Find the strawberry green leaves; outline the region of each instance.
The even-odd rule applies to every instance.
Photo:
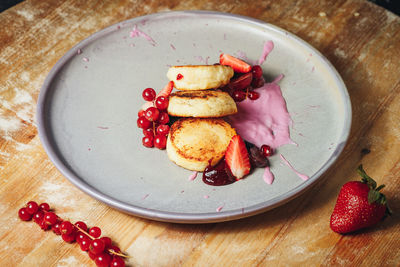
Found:
[[[370,204],[374,203],[374,202],[378,204],[387,205],[387,201],[385,195],[380,192],[378,192],[386,186],[383,184],[377,187],[377,184],[375,180],[366,174],[365,170],[364,170],[362,165],[360,165],[357,169],[358,174],[362,177],[361,181],[369,186],[370,190],[368,194],[368,201]],[[391,215],[391,212],[389,208],[388,208],[389,211]]]
[[[372,189],[375,189],[377,185],[374,179],[367,175],[363,168],[362,163],[357,169],[358,174],[362,177],[362,179],[361,181],[366,184]]]

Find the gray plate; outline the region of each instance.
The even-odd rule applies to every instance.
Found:
[[[80,189],[99,200],[122,211],[142,217],[163,221],[186,223],[197,223],[227,221],[253,215],[281,205],[303,192],[319,179],[338,157],[348,137],[351,123],[351,106],[344,83],[332,65],[317,51],[307,43],[286,31],[269,24],[249,18],[228,14],[198,11],[194,12],[170,12],[154,14],[125,21],[107,28],[87,38],[64,55],[50,72],[40,92],[37,116],[41,141],[50,158],[61,173]],[[137,112],[143,103],[140,92],[149,86],[160,90],[167,82],[166,73],[170,65],[216,63],[222,51],[235,55],[245,55],[252,60],[257,60],[262,53],[263,45],[266,40],[272,40],[276,46],[262,66],[268,80],[282,73],[286,76],[280,83],[293,123],[290,136],[298,145],[286,145],[279,148],[276,156],[271,157],[271,169],[276,178],[272,185],[266,184],[262,178],[263,170],[259,169],[245,179],[227,186],[215,187],[204,184],[200,175],[193,181],[188,180],[191,172],[177,166],[169,161],[165,151],[145,148],[141,145],[142,132],[136,125]],[[310,176],[304,183],[294,172],[281,162],[278,154],[283,154],[297,170]],[[144,34],[132,38],[129,33],[135,28]]]

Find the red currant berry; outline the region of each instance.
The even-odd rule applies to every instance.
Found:
[[[149,107],[145,112],[145,118],[150,121],[154,121],[155,123],[159,117],[160,113],[158,109],[154,107]]]
[[[80,228],[80,230],[85,231],[87,231],[87,226],[84,222],[80,221],[78,221],[74,224],[75,226]]]
[[[184,79],[183,78],[184,76],[180,73],[179,72],[176,78],[178,80]]]
[[[49,211],[50,209],[50,207],[48,203],[42,203],[39,205],[39,209],[45,211]]]
[[[252,68],[253,79],[260,79],[263,73],[262,68],[258,65],[254,65]]]
[[[67,221],[63,221],[65,222],[62,222],[60,226],[60,231],[61,229],[62,234],[71,234],[73,232],[74,228],[74,227],[71,222]]]
[[[139,128],[146,129],[150,128],[152,125],[152,123],[143,116],[137,119],[137,125]]]
[[[110,237],[104,236],[106,237],[102,237],[100,238],[105,244],[105,248],[107,249],[111,247],[112,243],[112,241]]]
[[[154,145],[154,137],[151,135],[149,135],[142,138],[142,143],[145,147],[152,148]]]
[[[125,267],[125,263],[123,259],[119,256],[116,256],[116,254],[113,258],[113,259],[110,264],[110,267]]]
[[[101,236],[101,229],[99,227],[95,226],[93,227],[91,227],[89,231],[89,235],[95,238],[97,238]]]
[[[166,110],[168,107],[169,102],[168,98],[167,98],[164,96],[160,96],[156,98],[155,105],[159,110]]]
[[[28,209],[24,207],[24,208],[19,209],[18,214],[20,219],[24,221],[28,221],[31,220],[32,216],[28,211]]]
[[[51,226],[52,225],[56,223],[58,219],[58,216],[53,212],[46,212],[43,219],[45,223]]]
[[[111,256],[109,254],[105,253],[101,253],[101,254],[96,256],[95,261],[95,262],[98,267],[108,267],[110,264],[111,260]]]
[[[138,111],[138,117],[141,117],[145,115],[145,111],[141,109]]]
[[[80,248],[83,251],[88,251],[91,243],[91,239],[88,237],[86,236],[84,237],[80,240],[78,241],[77,239],[78,244],[79,242]]]
[[[262,77],[258,79],[253,79],[252,83],[251,84],[252,87],[254,88],[258,88],[263,86],[265,82],[264,78]]]
[[[55,224],[51,226],[52,231],[57,235],[61,235],[61,231],[60,226],[61,226],[61,222],[59,222],[55,223]]]
[[[49,224],[48,225],[44,219],[39,223],[40,228],[45,231],[50,229],[51,226]]]
[[[269,145],[265,145],[265,144],[261,146],[261,151],[264,156],[267,157],[271,156],[273,154],[273,150]]]
[[[168,116],[167,112],[161,112],[159,116],[158,123],[161,124],[167,124],[169,121],[169,114]]]
[[[37,211],[33,216],[33,220],[38,224],[42,221],[44,216],[44,212],[41,210]]]
[[[87,234],[80,232],[82,231],[77,231],[76,238],[76,240],[78,243],[85,238],[89,238]]]
[[[248,94],[248,98],[251,100],[255,100],[259,98],[260,96],[260,94],[258,92],[254,91],[249,91]]]
[[[98,239],[93,239],[90,244],[89,249],[93,254],[97,255],[101,253],[105,250],[105,244],[102,240]]]
[[[165,149],[166,147],[166,145],[167,139],[165,135],[156,135],[154,139],[154,146],[157,148],[161,149]]]
[[[89,251],[91,250],[88,250],[88,254],[91,259],[94,260],[95,260],[96,256],[96,255],[91,252]]]
[[[233,96],[233,98],[236,102],[240,102],[244,100],[246,97],[246,93],[244,91],[240,90],[235,90],[233,93],[232,98]]]
[[[144,136],[154,136],[154,133],[152,128],[147,128],[149,129],[143,129],[143,132]]]
[[[147,88],[142,92],[142,96],[145,101],[153,101],[155,99],[156,95],[156,93],[154,89],[152,88]]]
[[[160,125],[156,128],[158,129],[156,130],[158,135],[164,135],[164,136],[168,135],[170,127],[167,125]]]
[[[76,239],[76,232],[73,231],[72,233],[68,234],[62,234],[61,236],[64,241],[68,243],[73,243]]]
[[[39,207],[39,206],[36,202],[32,201],[29,201],[26,206],[27,212],[32,215],[36,213],[38,211]]]
[[[109,248],[116,253],[120,253],[121,251],[119,247],[117,246],[113,246],[113,245]]]

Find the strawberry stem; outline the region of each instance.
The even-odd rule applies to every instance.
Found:
[[[383,184],[379,186],[374,190],[379,191],[386,186]]]
[[[383,184],[377,187],[377,184],[375,180],[366,174],[365,170],[363,168],[362,163],[357,169],[358,174],[362,177],[361,182],[367,184],[370,189],[368,193],[368,201],[370,204],[375,203],[383,205],[387,206],[386,207],[386,209],[385,216],[390,215],[392,215],[392,212],[387,203],[387,201],[385,195],[380,192],[379,191],[386,186]]]
[[[357,171],[358,173],[362,178],[362,182],[366,184],[371,188],[369,189],[375,189],[377,185],[374,179],[367,175],[363,168],[362,164],[358,167]]]

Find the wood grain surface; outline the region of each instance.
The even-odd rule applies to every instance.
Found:
[[[21,222],[17,216],[17,210],[30,200],[47,201],[60,216],[74,221],[83,220],[92,226],[97,225],[132,257],[128,261],[130,266],[393,266],[400,266],[400,74],[400,18],[369,2],[360,0],[314,1],[310,0],[256,1],[213,0],[180,1],[176,0],[143,1],[125,0],[108,1],[104,0],[28,0],[0,14],[0,235],[0,266],[95,266],[89,257],[75,244],[68,244],[51,232],[42,232],[34,222]],[[49,160],[41,145],[36,129],[35,108],[40,88],[47,74],[59,58],[78,42],[104,27],[131,18],[160,11],[193,9],[213,10],[249,16],[277,25],[301,37],[322,52],[335,66],[347,85],[353,107],[353,118],[350,138],[340,158],[318,184],[301,196],[283,206],[262,214],[241,220],[223,223],[200,225],[183,225],[157,222],[123,214],[93,199],[76,188],[61,175]],[[386,184],[384,191],[394,212],[393,216],[374,228],[351,235],[338,235],[329,229],[329,220],[340,186],[350,180],[358,179],[355,170],[360,163],[364,164],[366,171],[380,183]]]

